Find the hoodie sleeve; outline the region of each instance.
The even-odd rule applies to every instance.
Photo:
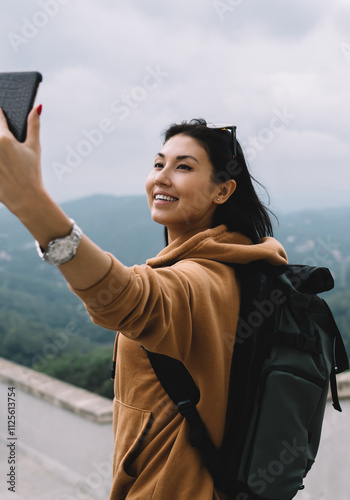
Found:
[[[71,289],[83,301],[93,322],[105,328],[121,332],[124,336],[137,341],[150,350],[170,355],[184,361],[188,356],[193,339],[193,324],[208,325],[213,322],[213,329],[221,308],[224,314],[225,305],[222,306],[222,285],[226,283],[228,289],[233,289],[233,270],[223,264],[207,261],[206,265],[195,260],[183,260],[171,266],[155,269],[146,264],[141,266],[125,267],[112,256],[113,263],[109,272],[101,282],[86,290],[82,291]],[[120,278],[121,274],[123,277],[122,284]],[[230,294],[228,300],[233,300]]]

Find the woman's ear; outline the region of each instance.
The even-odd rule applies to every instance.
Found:
[[[217,194],[216,198],[215,199],[216,203],[220,204],[225,203],[228,199],[234,192],[236,189],[236,181],[232,179],[230,179],[220,186],[220,190]]]

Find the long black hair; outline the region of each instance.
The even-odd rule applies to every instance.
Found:
[[[204,119],[193,119],[188,122],[184,121],[179,124],[173,124],[163,132],[164,143],[177,134],[185,135],[196,139],[206,151],[213,166],[213,182],[222,183],[233,178],[236,182],[236,189],[226,202],[217,206],[213,217],[212,228],[225,223],[229,231],[242,233],[251,239],[252,243],[257,243],[263,236],[273,236],[273,230],[268,210],[259,198],[253,185],[253,181],[260,185],[250,174],[240,144],[236,140],[236,156],[233,158],[233,149],[232,130],[209,127]],[[165,238],[167,243],[167,231],[165,227]]]

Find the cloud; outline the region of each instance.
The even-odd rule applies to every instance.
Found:
[[[349,185],[348,160],[348,127],[345,109],[349,105],[350,47],[346,21],[350,16],[347,0],[276,1],[222,0],[228,7],[222,20],[216,11],[214,0],[184,0],[168,3],[159,0],[122,2],[89,0],[40,0],[36,3],[19,0],[9,4],[1,19],[2,35],[0,54],[4,70],[36,69],[45,76],[37,98],[43,103],[42,132],[44,179],[55,199],[62,200],[95,192],[124,193],[143,193],[145,178],[160,144],[160,133],[169,123],[201,116],[212,122],[235,122],[239,140],[246,141],[253,136],[269,137],[268,129],[276,111],[295,116],[255,157],[251,167],[276,191],[279,183],[287,177],[296,189],[299,181],[292,173],[297,163],[315,193],[327,184],[329,172],[325,166],[336,162],[336,174],[332,181],[334,190]],[[104,134],[91,149],[85,144],[87,154],[59,180],[53,164],[65,164],[69,151],[84,151],[81,141],[88,141],[104,120],[110,120],[110,132]],[[23,36],[29,21],[38,32],[14,49],[8,37],[10,32]],[[58,11],[39,26],[40,14],[50,5]],[[291,190],[283,186],[283,191],[289,194]]]
[[[275,0],[266,0],[263,2],[251,2],[247,0],[242,4],[242,14],[245,16],[245,21],[255,30],[271,38],[294,40],[299,40],[314,30],[322,20],[328,10],[328,4],[326,0],[311,0],[306,3],[302,0],[286,0],[282,2]],[[243,9],[247,10],[243,14]]]

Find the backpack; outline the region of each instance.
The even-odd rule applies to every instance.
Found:
[[[317,453],[328,392],[330,386],[334,409],[341,411],[337,391],[336,376],[350,367],[341,335],[327,303],[316,294],[333,289],[334,282],[329,269],[299,265],[273,266],[264,261],[259,261],[248,265],[233,265],[241,282],[241,306],[232,359],[228,408],[224,438],[221,450],[214,447],[196,407],[201,395],[191,375],[181,362],[167,356],[146,351],[156,375],[170,397],[189,424],[191,444],[199,449],[214,480],[215,487],[235,500],[291,500],[303,487],[303,479],[311,468]]]

